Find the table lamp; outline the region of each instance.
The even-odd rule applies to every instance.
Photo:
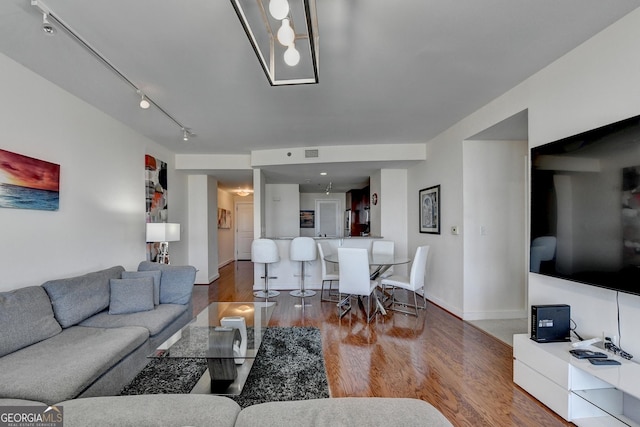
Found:
[[[146,223],[146,242],[159,242],[160,244],[157,260],[157,263],[170,264],[168,250],[168,242],[173,241],[180,241],[180,224],[176,223]]]

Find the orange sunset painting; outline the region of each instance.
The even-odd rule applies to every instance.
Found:
[[[50,210],[58,210],[59,204],[59,183],[60,169],[59,165],[0,149],[0,207],[7,208]]]

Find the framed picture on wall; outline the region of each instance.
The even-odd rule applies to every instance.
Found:
[[[419,191],[419,220],[420,232],[423,233],[440,234],[440,185],[429,187]]]
[[[218,208],[218,228],[221,229],[230,229],[231,227],[231,211],[226,209],[220,208]]]
[[[301,210],[300,213],[300,228],[315,228],[315,211],[313,210]]]
[[[31,209],[53,211],[57,211],[59,207],[60,165],[0,149],[0,208]]]

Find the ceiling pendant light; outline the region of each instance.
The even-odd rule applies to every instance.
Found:
[[[286,18],[282,20],[282,25],[277,33],[277,38],[280,43],[284,46],[289,46],[294,42],[295,38],[295,31],[291,28],[289,19]]]
[[[187,142],[189,139],[189,132],[185,129],[183,127],[182,131],[183,129],[183,141]]]
[[[284,61],[287,65],[291,66],[295,66],[299,63],[300,59],[300,53],[297,51],[295,47],[295,43],[291,43],[287,49],[284,54]]]
[[[318,16],[316,5],[317,0],[230,0],[261,66],[271,86],[278,86],[308,84],[317,84],[319,69],[318,57],[319,53]],[[295,41],[295,46],[291,46]]]
[[[289,4],[287,0],[271,0],[269,4],[269,11],[271,15],[274,19],[281,20],[285,18],[289,13],[289,8],[290,10]]]

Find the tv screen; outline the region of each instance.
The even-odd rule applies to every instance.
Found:
[[[640,295],[640,116],[631,118],[531,149],[531,234],[530,271],[541,274]]]

